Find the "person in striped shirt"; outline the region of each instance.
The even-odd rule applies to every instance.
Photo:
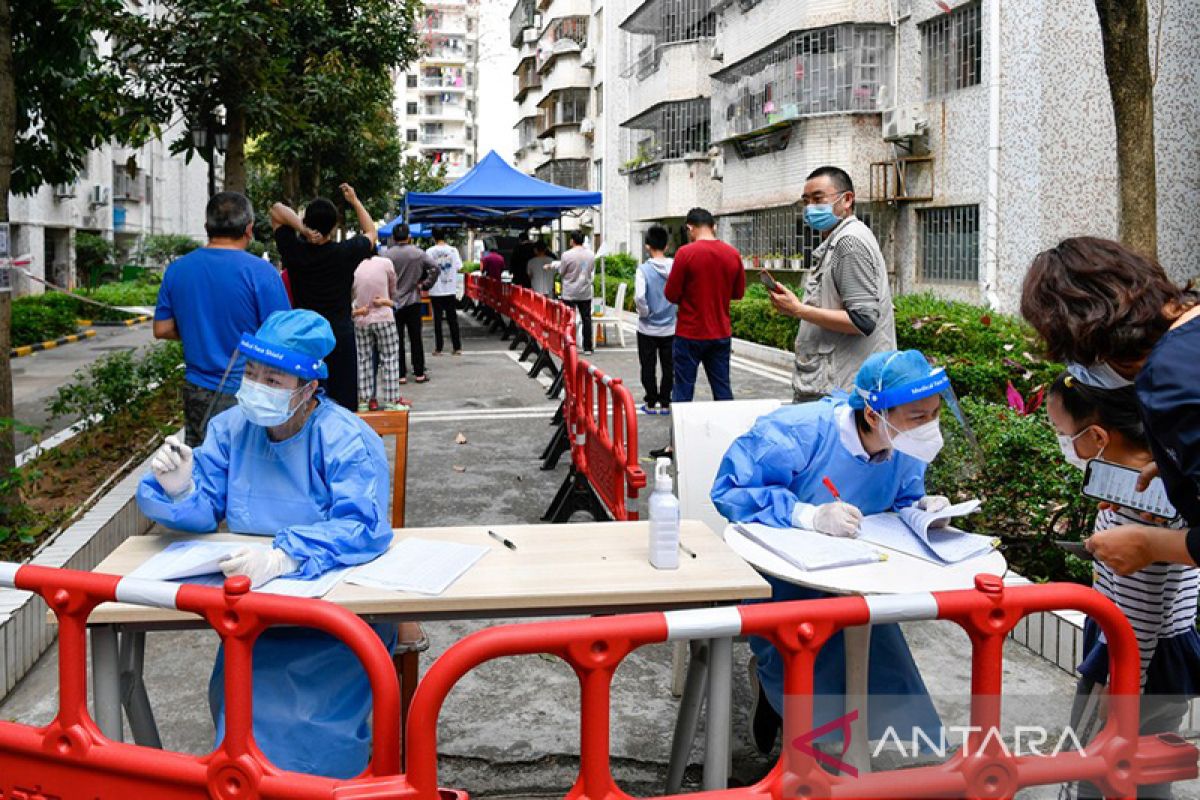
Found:
[[[1187,700],[1200,695],[1200,637],[1195,628],[1200,572],[1196,567],[1158,562],[1125,576],[1100,561],[1094,563],[1094,588],[1116,604],[1129,621],[1139,642],[1142,692],[1141,735],[1177,732],[1187,710]],[[1140,470],[1152,461],[1134,388],[1102,389],[1086,385],[1064,371],[1051,386],[1046,409],[1058,437],[1065,460],[1082,469],[1095,458]],[[1094,620],[1085,621],[1083,650],[1071,724],[1081,742],[1086,742],[1102,725],[1103,692],[1108,680],[1109,663],[1107,643]],[[1139,512],[1102,503],[1094,523],[1094,533],[1131,523],[1147,524]],[[1170,797],[1169,786],[1141,786],[1138,797]],[[1088,783],[1078,786],[1078,797],[1101,797],[1100,793]],[[1162,528],[1181,529],[1185,523],[1157,521]]]

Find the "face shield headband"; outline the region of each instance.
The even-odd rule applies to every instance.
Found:
[[[880,386],[875,390],[855,389],[864,400],[867,406],[878,413],[909,403],[938,395],[959,423],[964,435],[978,456],[982,459],[982,452],[975,436],[962,411],[948,375],[943,367],[934,368],[927,377],[882,390],[882,374],[886,372],[890,360],[881,371]]]

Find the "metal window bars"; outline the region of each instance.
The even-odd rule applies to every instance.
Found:
[[[514,101],[521,102],[526,94],[530,89],[540,88],[542,81],[533,58],[526,58],[519,63],[515,73],[516,83],[516,90],[514,94]]]
[[[587,44],[588,16],[570,16],[555,19],[548,25],[537,45],[536,61],[538,70],[542,70],[558,55],[571,52],[580,52]]]
[[[537,12],[537,5],[536,0],[518,0],[510,14],[510,42],[513,47],[520,48],[522,44],[524,30],[533,26]]]
[[[876,112],[879,91],[890,79],[893,38],[887,26],[842,24],[823,28],[794,32],[762,51],[713,75],[714,137],[718,141],[762,131],[778,124],[817,114]]]
[[[752,210],[739,214],[721,217],[720,234],[745,257],[801,259],[805,269],[811,268],[811,252],[821,243],[820,233],[803,223],[803,211],[799,204]],[[855,202],[855,216],[873,231],[878,238],[883,239],[889,216],[873,204]]]
[[[535,169],[535,177],[541,180],[561,186],[574,189],[587,190],[588,186],[589,160],[585,159],[564,159],[548,161]]]
[[[979,220],[979,207],[975,205],[922,209],[918,211],[920,222],[922,257],[922,279],[933,282],[958,283],[974,283],[978,281],[980,253]]]
[[[622,124],[622,156],[624,169],[635,169],[658,161],[706,154],[711,142],[711,106],[708,98],[694,98],[689,100],[660,103]]]
[[[521,119],[516,125],[518,140],[518,152],[523,151],[536,143],[539,131],[537,115]]]
[[[975,2],[934,18],[921,25],[925,88],[926,97],[931,98],[981,83],[982,23],[981,3]]]
[[[623,70],[622,77],[636,76],[639,81],[658,70],[661,61],[661,51],[666,45],[713,38],[716,33],[716,14],[713,9],[712,0],[646,0],[619,26],[634,37],[636,53]]]

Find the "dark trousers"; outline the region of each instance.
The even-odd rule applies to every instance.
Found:
[[[690,402],[693,398],[699,367],[702,363],[715,400],[733,400],[730,378],[731,338],[705,340],[689,339],[676,335],[673,342],[674,380],[672,400],[676,402]]]
[[[453,350],[458,351],[462,349],[460,334],[456,310],[457,304],[457,299],[455,295],[447,295],[443,296],[430,296],[432,306],[435,341],[435,352],[439,353],[443,350],[444,342],[442,330],[442,320],[444,316],[448,323]]]
[[[641,370],[641,380],[645,393],[645,402],[648,407],[659,405],[666,407],[670,405],[673,383],[673,336],[653,336],[637,332],[638,353]],[[656,375],[656,364],[661,366],[661,382]]]
[[[593,330],[591,314],[592,310],[592,300],[569,300],[565,302],[577,309],[580,315],[582,322],[582,348],[585,352],[593,350]]]
[[[335,339],[334,349],[325,359],[328,371],[328,378],[319,382],[331,399],[354,413],[358,408],[357,357],[356,335],[353,322],[349,316],[342,320],[329,320]]]
[[[411,347],[411,356],[414,376],[420,377],[425,374],[425,360],[422,336],[422,303],[418,302],[395,310],[394,312],[399,339],[399,377],[407,377],[405,350],[406,333]]]
[[[190,447],[197,447],[203,442],[206,432],[205,428],[209,419],[237,404],[236,394],[220,393],[199,386],[185,380],[182,390],[185,424],[185,443]],[[225,388],[229,389],[228,380]]]

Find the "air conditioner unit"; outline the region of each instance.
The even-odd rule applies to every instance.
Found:
[[[539,31],[543,28],[543,19],[542,15],[538,14],[531,17],[531,26],[534,30]]]
[[[917,136],[927,130],[928,122],[924,115],[924,107],[920,103],[894,107],[883,111],[882,118],[882,133],[883,139],[890,142],[907,140]]]
[[[556,141],[552,138],[540,140],[540,144],[541,152],[546,155],[553,155],[556,147]]]
[[[109,187],[98,185],[93,185],[89,191],[88,198],[89,205],[95,207],[103,206],[109,204],[110,192]]]
[[[712,60],[723,61],[724,57],[723,50],[723,42],[719,39],[714,39],[711,45],[710,52],[710,56]]]
[[[595,129],[595,121],[590,118],[586,118],[581,122],[580,129],[581,133],[586,136],[593,136]]]
[[[594,48],[590,47],[582,49],[581,58],[581,65],[584,67],[594,67],[595,63],[596,55]]]
[[[534,27],[524,29],[522,36],[522,39],[525,44],[533,44],[537,42],[539,37],[539,29]]]
[[[73,184],[65,183],[57,184],[53,187],[53,193],[56,200],[73,198],[77,195]]]

